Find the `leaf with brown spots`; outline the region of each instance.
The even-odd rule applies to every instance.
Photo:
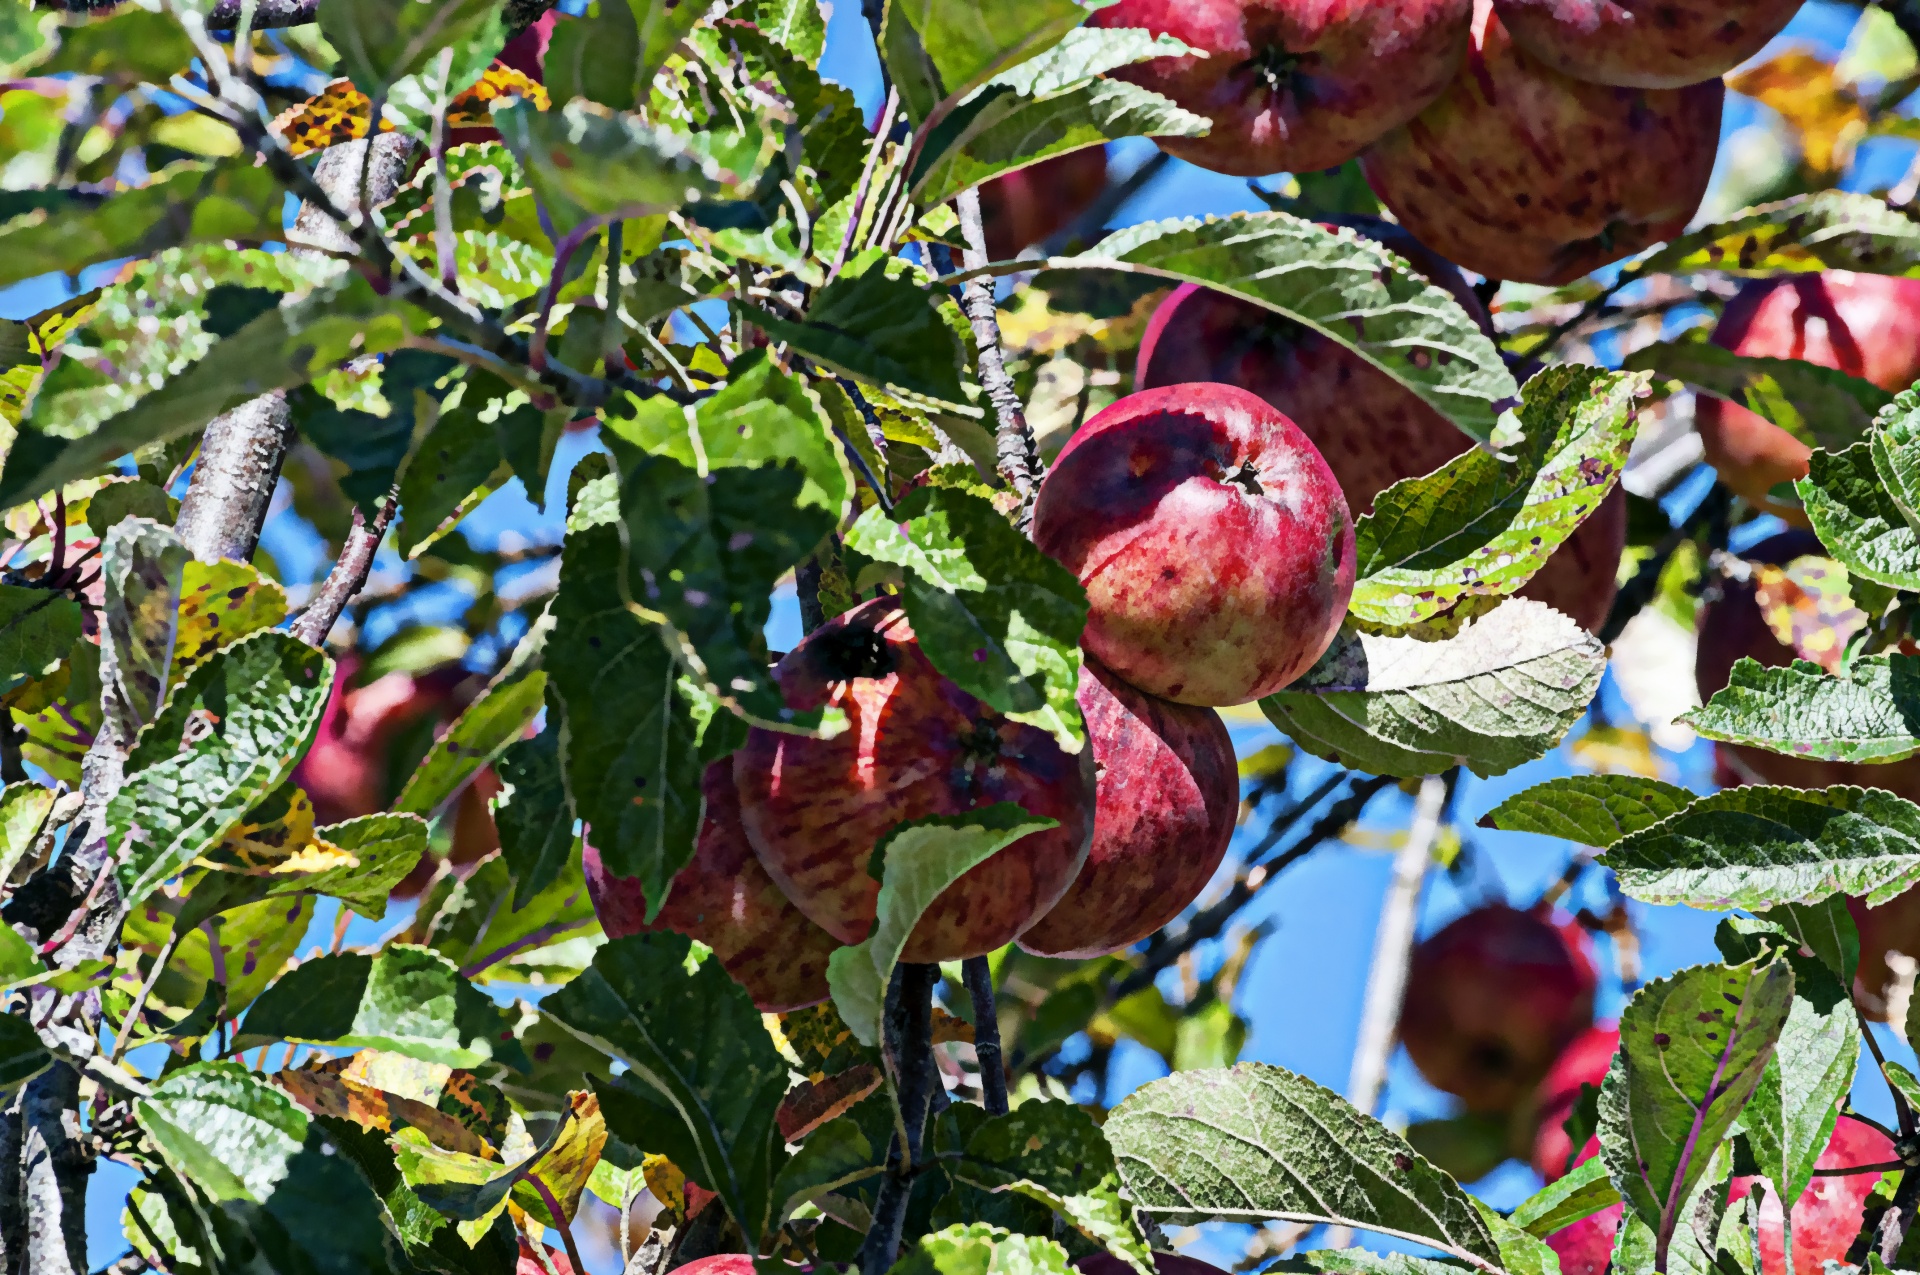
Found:
[[[786,1143],[797,1143],[823,1124],[843,1114],[878,1088],[884,1078],[878,1067],[869,1063],[860,1063],[839,1074],[819,1080],[804,1080],[788,1092],[776,1113],[776,1120]]]
[[[271,125],[295,156],[307,155],[365,137],[372,103],[349,79],[336,78],[314,96],[286,110]],[[491,107],[497,101],[523,99],[542,112],[551,106],[546,88],[520,71],[496,62],[473,85],[454,97],[448,108],[447,127],[458,132],[485,130],[494,137]],[[392,131],[393,123],[383,117],[380,132]],[[482,140],[470,135],[455,137],[462,142]]]
[[[1867,624],[1868,616],[1852,602],[1847,571],[1832,559],[1803,555],[1782,567],[1764,563],[1755,568],[1756,602],[1770,630],[1781,644],[1792,648],[1799,657],[1823,667],[1829,674],[1837,674],[1849,639]]]
[[[366,1130],[392,1134],[402,1128],[416,1128],[436,1146],[487,1159],[498,1159],[497,1149],[455,1119],[414,1098],[392,1093],[357,1080],[346,1072],[355,1058],[336,1058],[277,1073],[272,1079],[310,1113],[349,1120]]]
[[[210,562],[190,561],[183,572],[171,681],[178,682],[188,670],[212,656],[217,650],[255,632],[274,627],[287,617],[286,594],[280,585],[261,576],[253,566],[229,560]]]

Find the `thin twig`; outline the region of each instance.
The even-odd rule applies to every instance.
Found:
[[[447,116],[450,99],[449,88],[453,50],[449,47],[442,51],[439,61],[439,79],[432,116],[431,153],[435,168],[433,199],[434,205],[436,254],[442,287],[453,293],[458,291],[458,272],[451,189],[447,164]]]
[[[307,609],[291,628],[292,635],[311,646],[320,647],[346,607],[365,585],[376,553],[398,506],[398,486],[387,493],[370,525],[357,505],[341,555],[316,592]]]
[[[872,138],[863,170],[855,191],[848,222],[824,280],[830,283],[844,266],[856,237],[871,189],[874,172],[885,146],[890,124],[899,107],[898,87],[890,86]]]
[[[1019,500],[1014,522],[1024,531],[1030,527],[1033,503],[1045,471],[1035,437],[1025,418],[1022,403],[1005,366],[992,281],[974,277],[961,288],[961,304],[976,338],[978,379],[996,413],[996,466]],[[955,200],[965,244],[963,263],[972,270],[989,265],[978,191],[975,187],[964,192]]]
[[[158,980],[169,962],[181,936],[176,926],[168,935],[156,957],[147,977],[123,1018],[109,1057],[109,1062],[118,1063],[125,1054],[134,1028]]]
[[[569,1223],[556,1198],[537,1171],[528,1175],[527,1180],[532,1183],[546,1206],[560,1234],[570,1262],[576,1275],[586,1275],[587,1269],[581,1257]]]

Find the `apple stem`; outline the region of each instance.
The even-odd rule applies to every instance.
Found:
[[[992,972],[987,957],[967,958],[962,965],[963,978],[973,1006],[975,1046],[980,1074],[984,1107],[990,1115],[1005,1115],[1010,1108],[996,1005]]]
[[[997,414],[996,459],[998,471],[1020,499],[1015,523],[1025,532],[1031,521],[1033,505],[1045,468],[1018,393],[1005,366],[992,279],[978,275],[961,285],[961,306],[970,323],[976,341],[978,378]],[[981,270],[989,264],[978,188],[970,188],[954,199],[966,245],[961,260],[967,270]]]

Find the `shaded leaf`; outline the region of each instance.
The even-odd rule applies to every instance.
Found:
[[[1642,265],[1641,270],[1682,273],[1707,269],[1752,276],[1837,269],[1904,276],[1920,268],[1920,226],[1882,199],[1852,192],[1826,190],[1749,209],[1726,221],[1704,226],[1675,238]]]
[[[769,335],[835,371],[889,390],[950,404],[965,403],[958,372],[962,357],[960,341],[936,308],[936,298],[901,274],[890,274],[886,258],[867,253],[815,294],[804,321],[792,321],[754,309],[750,320]]]
[[[1689,790],[1658,780],[1629,775],[1578,775],[1561,777],[1533,786],[1507,799],[1481,819],[1480,826],[1502,830],[1539,833],[1605,850],[1626,835],[1642,830],[1685,808],[1695,797]]]
[[[507,41],[500,0],[418,0],[397,6],[377,0],[322,0],[316,14],[321,31],[340,55],[339,70],[367,95],[383,99],[399,80],[433,67],[443,49],[455,51],[446,86],[457,91],[476,80]]]
[[[493,800],[492,812],[506,868],[512,878],[516,910],[525,906],[558,879],[575,842],[573,814],[567,802],[560,762],[558,729],[549,729],[532,739],[513,742],[501,756],[497,769],[504,787]]]
[[[48,589],[0,583],[0,693],[10,691],[27,681],[50,674],[81,637],[82,617],[80,605],[70,597]]]
[[[135,1118],[160,1150],[168,1164],[216,1200],[264,1202],[287,1173],[307,1134],[308,1118],[286,1094],[234,1063],[212,1062],[192,1065],[169,1075],[133,1106]]]
[[[0,1014],[0,1094],[5,1094],[30,1080],[52,1064],[53,1058],[25,1017],[14,1014]]]
[[[1821,446],[1844,447],[1861,439],[1875,416],[1893,397],[1872,382],[1804,360],[1741,356],[1703,339],[1681,340],[1644,346],[1628,355],[1620,365],[1624,371],[1650,371],[1664,378],[1683,380],[1704,392],[1744,407],[1802,439]]]

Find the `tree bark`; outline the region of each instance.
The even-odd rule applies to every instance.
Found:
[[[291,627],[292,635],[311,646],[320,647],[345,609],[365,585],[376,553],[398,506],[398,486],[389,491],[373,521],[369,524],[358,506],[353,511],[351,528],[340,556],[303,614]]]
[[[21,1094],[17,1092],[8,1098],[0,1113],[0,1275],[22,1275],[25,1259],[26,1212],[21,1191],[21,1149],[22,1129]]]
[[[205,563],[224,558],[247,563],[253,556],[294,431],[285,393],[275,392],[256,398],[215,419],[206,428],[193,477],[183,498],[175,529],[195,557]]]
[[[1018,394],[1005,367],[992,279],[977,276],[962,286],[962,306],[975,336],[979,381],[996,413],[996,467],[1021,501],[1015,520],[1024,532],[1028,527],[1044,466]],[[962,261],[967,269],[980,269],[989,263],[977,189],[970,189],[955,200],[966,245]]]
[[[21,1188],[28,1214],[25,1239],[25,1270],[28,1275],[86,1275],[85,1194],[93,1160],[80,1141],[77,1072],[65,1063],[56,1063],[27,1085],[22,1102]]]

